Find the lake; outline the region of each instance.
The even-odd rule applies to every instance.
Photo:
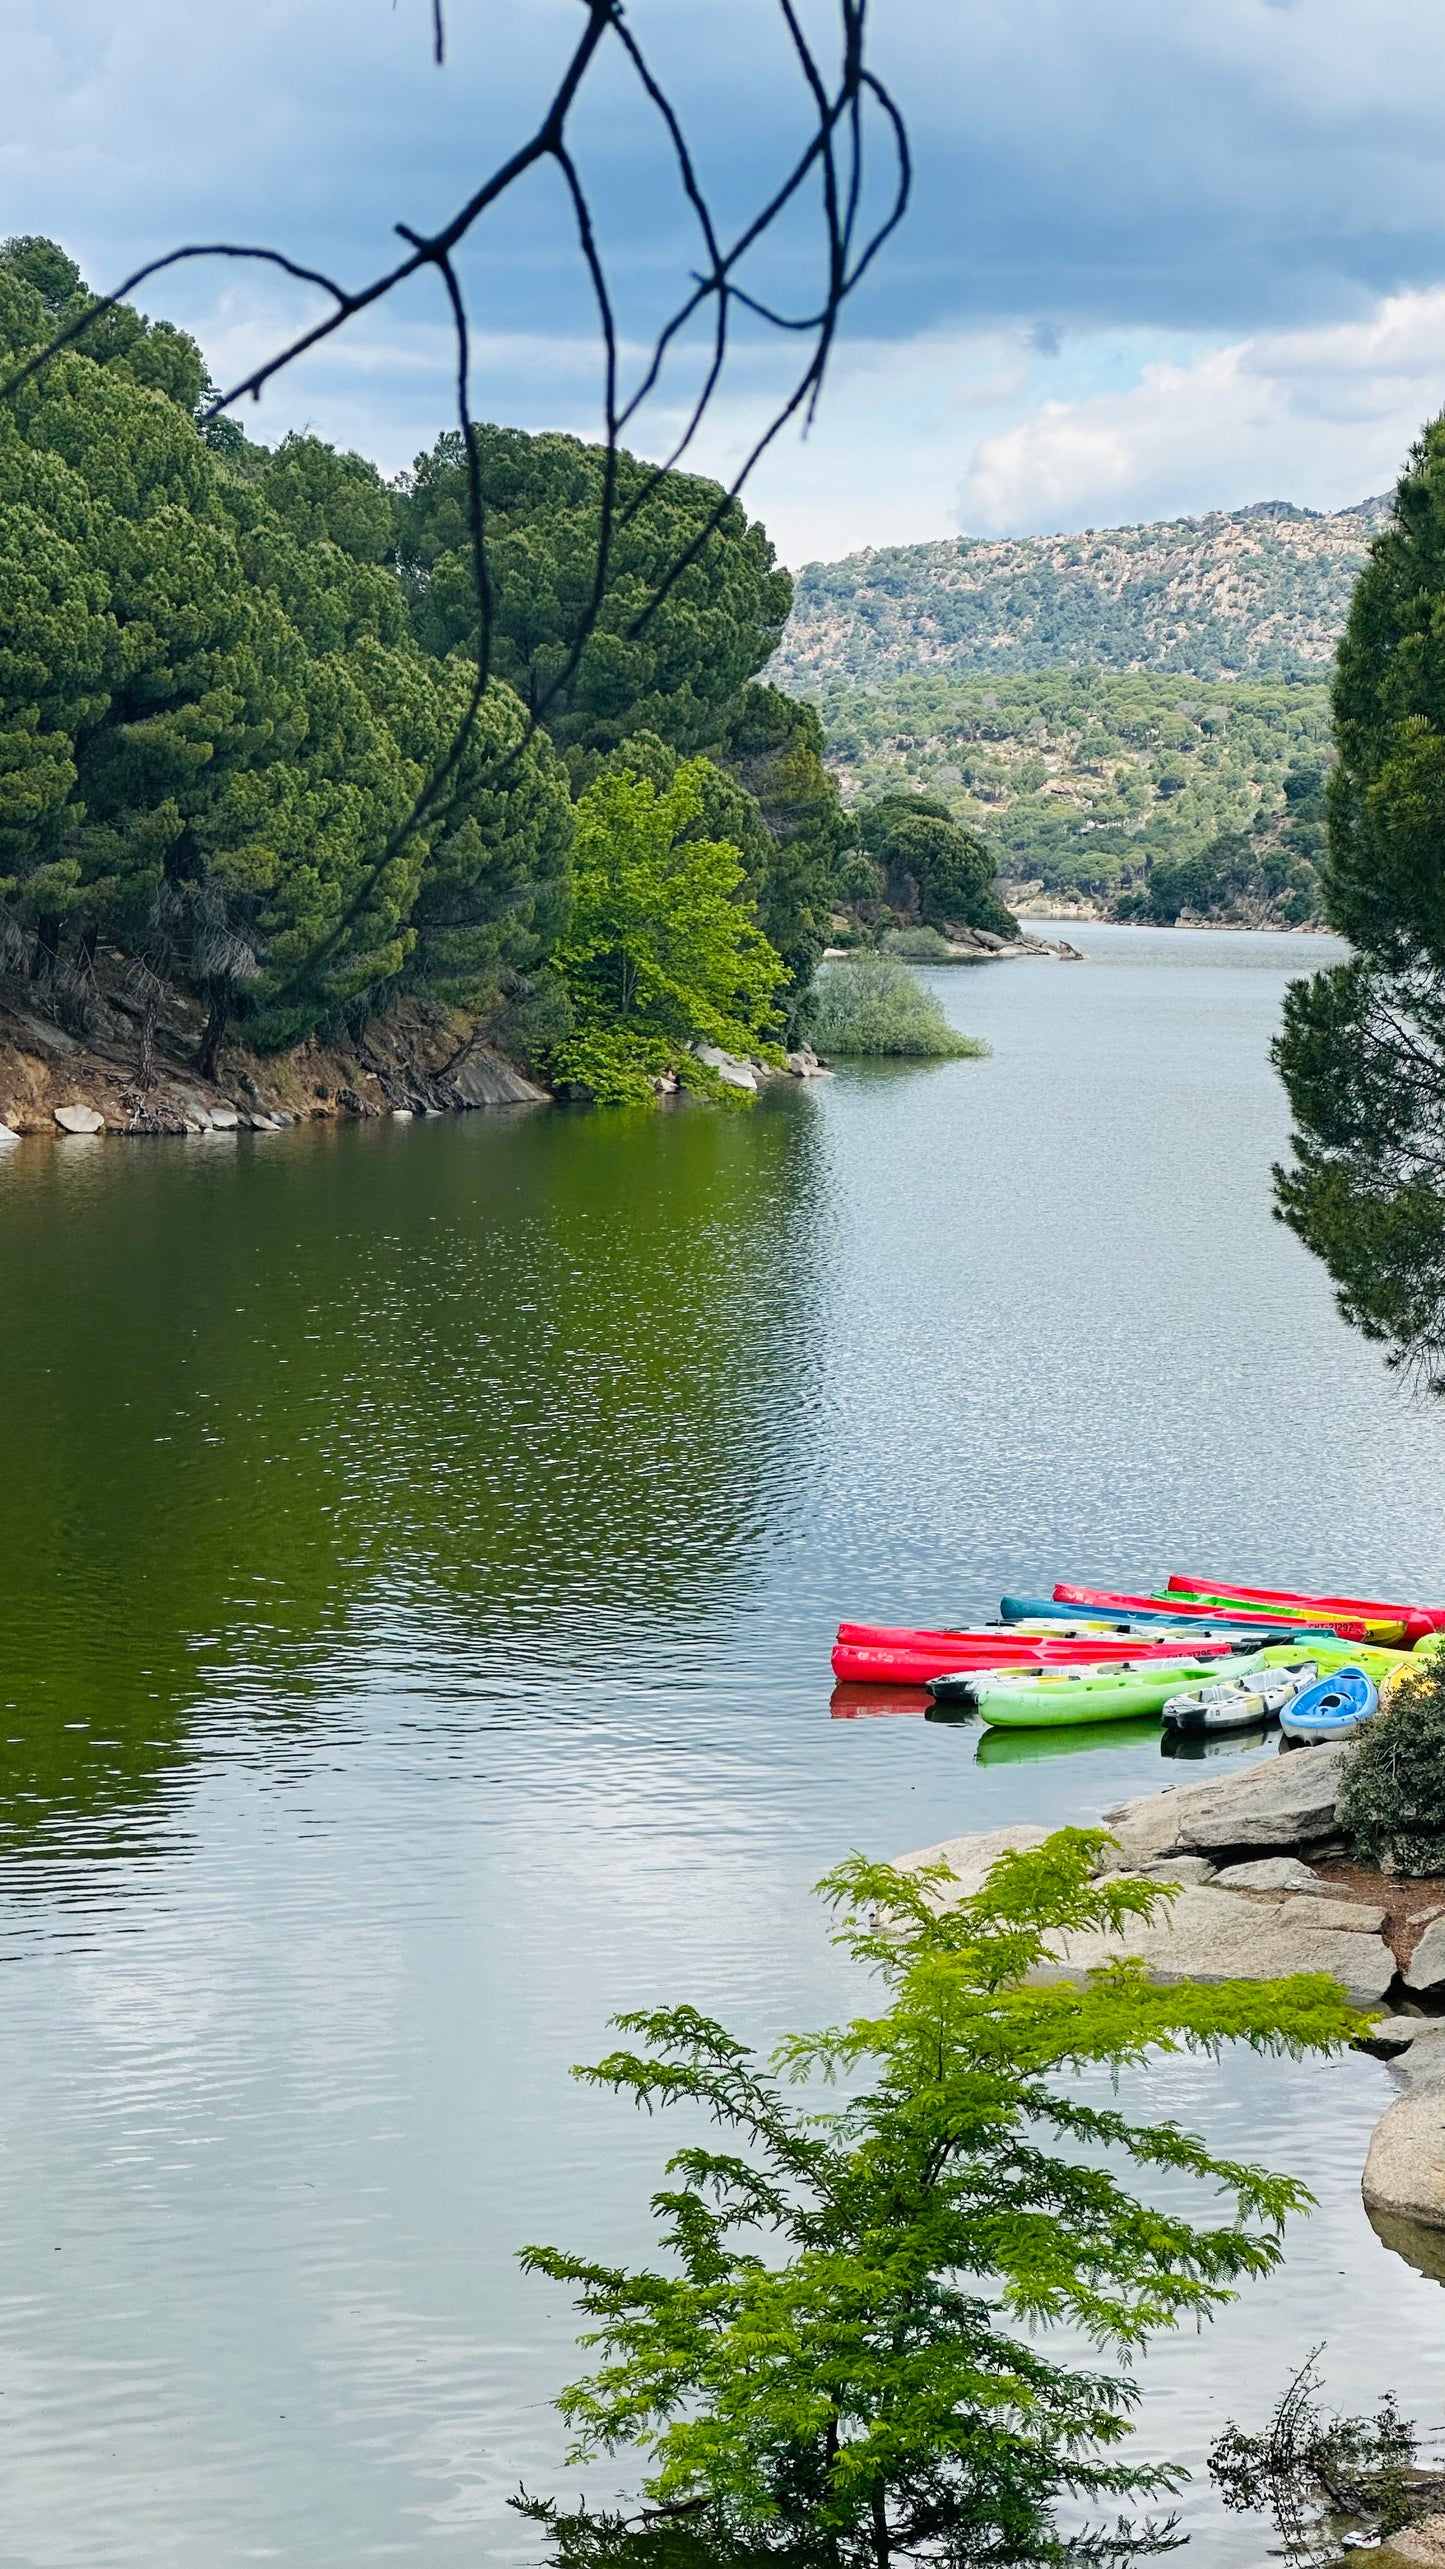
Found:
[[[534,1112],[161,1143],[29,1143],[0,1162],[0,1550],[6,1593],[0,1672],[0,2426],[3,2569],[323,2569],[535,2559],[507,2494],[565,2487],[551,2394],[577,2367],[566,2298],[515,2270],[523,2241],[640,2255],[667,2133],[569,2081],[617,2008],[686,1995],[760,2042],[846,2011],[859,1991],[808,1888],[850,1846],[885,1855],[1009,1819],[1076,1819],[1183,1774],[1146,1734],[1032,1760],[980,1749],[976,1729],[833,1707],[827,1652],[838,1617],[954,1621],[1062,1577],[1150,1585],[1170,1568],[1435,1596],[1445,1583],[1445,1417],[1412,1401],[1336,1315],[1325,1277],[1270,1215],[1269,1170],[1288,1128],[1266,1053],[1286,979],[1338,951],[1322,939],[1085,927],[1085,963],[1019,962],[927,976],[990,1061],[857,1067],[736,1114]],[[1445,2400],[1441,2290],[1382,2248],[1359,2209],[1358,2172],[1390,2075],[1354,2056],[1333,2064],[1183,2062],[1150,2074],[1148,2104],[1302,2176],[1320,2198],[1278,2277],[1148,2358],[1138,2446],[1194,2464],[1230,2413],[1254,2425],[1317,2341],[1332,2394],[1359,2409],[1389,2387],[1431,2429]],[[1263,2531],[1218,2514],[1201,2474],[1184,2504],[1201,2562],[1255,2562]]]

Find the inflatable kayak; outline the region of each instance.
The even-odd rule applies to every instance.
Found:
[[[1335,1739],[1354,1731],[1374,1713],[1378,1700],[1375,1682],[1359,1665],[1350,1665],[1339,1669],[1304,1689],[1283,1712],[1280,1725],[1286,1738],[1313,1743]]]
[[[1312,1660],[1292,1667],[1262,1667],[1251,1676],[1237,1675],[1213,1679],[1192,1690],[1168,1698],[1161,1709],[1164,1726],[1184,1736],[1204,1736],[1262,1727],[1274,1722],[1320,1672]]]
[[[1106,1607],[1125,1608],[1136,1614],[1160,1610],[1160,1599],[1097,1591],[1062,1583],[1055,1585],[1054,1599],[1078,1608]],[[1315,1615],[1313,1627],[1323,1626],[1344,1640],[1364,1641],[1367,1637],[1363,1620],[1331,1612]],[[1309,1620],[1304,1610],[1282,1607],[1276,1610],[1259,1610],[1257,1622],[1278,1627],[1282,1632],[1297,1631]],[[1218,1618],[1219,1607],[1181,1597],[1177,1611],[1187,1620]]]
[[[1428,1632],[1445,1630],[1445,1607],[1411,1605],[1339,1595],[1326,1597],[1226,1583],[1205,1582],[1180,1574],[1170,1574],[1164,1597],[1178,1595],[1201,1598],[1224,1595],[1253,1604],[1358,1615],[1368,1622],[1397,1622],[1402,1628],[1407,1647]]]
[[[1129,1719],[1160,1712],[1165,1701],[1180,1690],[1180,1678],[1207,1679],[1212,1672],[1208,1660],[1177,1661],[1170,1666],[1084,1668],[992,1672],[977,1679],[973,1698],[984,1722],[1000,1727],[1040,1728]]]

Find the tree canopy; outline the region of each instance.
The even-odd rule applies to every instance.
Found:
[[[889,904],[917,915],[924,925],[942,930],[951,925],[967,925],[1007,937],[1018,935],[1017,924],[994,890],[995,860],[976,834],[964,827],[941,801],[912,793],[884,795],[862,809],[858,823],[858,838],[882,870]]]
[[[725,809],[738,790],[700,758],[677,766],[664,786],[620,763],[598,778],[577,805],[573,918],[554,959],[573,1008],[575,1031],[555,1048],[551,1068],[562,1082],[602,1102],[643,1101],[657,1075],[678,1063],[696,1086],[706,1083],[692,1067],[691,1047],[699,1041],[736,1054],[774,1048],[781,1021],[774,1003],[786,969],[757,926],[744,892],[745,874],[738,848],[730,839],[696,835],[711,800]]]
[[[683,753],[716,746],[744,685],[771,657],[790,607],[792,586],[763,530],[712,483],[681,471],[662,474],[624,450],[617,453],[613,536],[601,609],[592,632],[579,644],[585,610],[592,601],[603,525],[606,454],[574,438],[479,425],[473,432],[485,504],[492,591],[492,665],[541,716],[562,750],[612,750],[633,731],[649,730]],[[399,541],[420,639],[435,653],[478,647],[479,615],[470,527],[467,463],[459,431],[452,430],[416,462],[399,505]],[[673,578],[674,567],[695,543],[697,555]]]
[[[1445,420],[1423,432],[1359,580],[1339,654],[1332,698],[1340,759],[1328,781],[1325,895],[1329,919],[1357,949],[1351,961],[1291,985],[1275,1053],[1294,1116],[1293,1165],[1275,1172],[1280,1215],[1326,1263],[1346,1317],[1439,1385],[1445,1374]],[[1308,807],[1321,788],[1314,775],[1299,778],[1296,802]]]
[[[235,1022],[260,1046],[286,1044],[337,1013],[377,1008],[408,987],[472,1010],[520,1000],[568,939],[574,802],[622,768],[670,811],[671,898],[684,904],[690,869],[708,902],[731,867],[729,936],[767,984],[743,977],[739,1006],[708,998],[715,1019],[760,1040],[794,1021],[825,941],[845,824],[814,712],[755,680],[774,648],[792,592],[763,531],[711,482],[618,456],[614,545],[594,631],[587,633],[606,465],[602,452],[567,437],[478,428],[490,543],[493,675],[465,751],[429,803],[474,690],[479,624],[462,441],[444,436],[401,485],[310,434],[256,446],[233,419],[203,416],[212,388],[194,342],[126,306],[104,311],[58,245],[28,236],[0,248],[0,363],[23,359],[79,319],[82,335],[16,388],[0,414],[0,545],[10,610],[0,649],[0,896],[9,944],[37,978],[84,977],[100,947],[138,956],[209,1003],[206,1068]],[[611,795],[612,828],[627,805],[639,870],[654,865],[652,805]],[[568,1010],[554,972],[539,1019],[559,1041]]]

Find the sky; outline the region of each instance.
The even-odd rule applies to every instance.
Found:
[[[911,211],[849,306],[815,420],[785,429],[748,482],[748,497],[788,564],[958,534],[998,536],[1113,525],[1279,498],[1327,509],[1388,489],[1421,422],[1445,404],[1445,11],[1439,0],[873,0],[871,59],[905,116],[916,170]],[[101,289],[184,241],[264,242],[356,286],[392,263],[396,224],[439,225],[532,130],[584,22],[579,0],[445,0],[446,62],[433,63],[427,0],[0,0],[0,231],[60,238]],[[525,178],[470,235],[461,263],[473,323],[473,413],[521,426],[595,433],[601,413],[595,314],[560,173],[552,165]],[[708,198],[732,227],[765,200],[806,132],[805,101],[776,0],[631,0],[626,20],[678,105]],[[389,300],[279,379],[244,422],[266,440],[305,426],[402,471],[455,416],[454,345],[435,279]],[[590,72],[570,133],[615,297],[624,373],[634,381],[652,332],[687,290],[698,247],[650,106],[612,39]],[[218,380],[229,384],[323,305],[270,270],[211,259],[168,272],[137,298],[196,332]],[[799,340],[742,316],[735,351],[692,453],[699,467],[730,480],[795,379]],[[820,241],[810,202],[745,272],[759,298],[805,310],[818,284]],[[668,452],[702,359],[687,333],[629,439],[650,456]],[[829,61],[836,48],[836,0],[805,0],[809,25]],[[875,119],[867,201],[882,203],[887,158]]]

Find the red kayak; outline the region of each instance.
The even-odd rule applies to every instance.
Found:
[[[1170,1605],[1177,1591],[1201,1597],[1225,1595],[1250,1602],[1299,1609],[1309,1613],[1356,1615],[1373,1620],[1398,1620],[1405,1628],[1406,1647],[1411,1647],[1428,1632],[1445,1629],[1445,1607],[1412,1606],[1343,1596],[1320,1597],[1228,1583],[1218,1586],[1172,1573],[1167,1582],[1169,1597],[1158,1602]]]
[[[1239,1647],[1237,1641],[1200,1636],[1198,1640],[1151,1643],[1117,1642],[1103,1635],[1095,1640],[1000,1642],[990,1636],[901,1631],[869,1642],[838,1640],[832,1652],[832,1669],[837,1680],[855,1683],[926,1685],[932,1677],[969,1669],[1069,1666],[1219,1656]],[[885,1635],[888,1628],[873,1627],[874,1634]]]
[[[1106,1607],[1138,1613],[1160,1612],[1162,1599],[1095,1591],[1060,1582],[1053,1589],[1054,1600],[1086,1610],[1089,1606]],[[1317,1628],[1332,1630],[1339,1639],[1362,1642],[1368,1637],[1364,1620],[1331,1610],[1319,1615]],[[1167,1601],[1167,1612],[1183,1621],[1219,1622],[1228,1611],[1218,1604],[1191,1603],[1181,1597],[1176,1604],[1172,1594]],[[1273,1614],[1263,1607],[1255,1619],[1261,1627],[1278,1625],[1282,1638],[1301,1629],[1302,1615],[1298,1612]]]

